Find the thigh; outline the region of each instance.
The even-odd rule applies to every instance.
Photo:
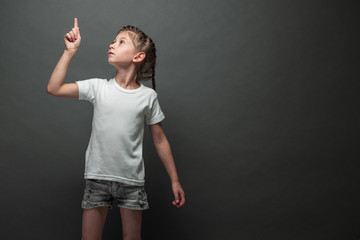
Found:
[[[123,237],[123,239],[136,239],[140,240],[141,238],[141,232],[142,214],[142,210],[134,210],[121,207],[120,206],[120,211],[122,223]]]
[[[82,202],[82,208],[90,208],[107,206],[111,208],[112,208],[112,204],[114,199],[111,192],[111,183],[110,181],[94,179],[85,179],[85,187],[84,194]]]
[[[117,183],[118,187],[115,193],[115,197],[117,201],[117,206],[129,209],[136,210],[144,210],[149,209],[149,205],[146,192],[145,190],[145,186],[135,186],[121,183]]]
[[[101,240],[102,238],[102,234],[108,211],[109,207],[95,207],[97,208],[84,209],[83,211],[82,226],[82,239],[85,240]]]

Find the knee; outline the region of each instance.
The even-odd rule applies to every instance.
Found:
[[[123,236],[123,240],[141,240],[141,235],[139,234],[133,235],[135,234],[128,234],[124,233]]]
[[[83,235],[81,239],[82,240],[102,240],[100,236],[100,238],[92,236],[89,236]]]

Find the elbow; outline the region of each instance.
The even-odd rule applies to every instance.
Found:
[[[155,139],[154,138],[153,143],[155,147],[162,146],[160,145],[164,142],[163,141],[159,139]]]
[[[160,146],[165,142],[167,142],[167,139],[165,135],[161,134],[157,135],[155,135],[153,139],[153,142],[155,146]]]
[[[49,84],[46,89],[47,94],[51,94],[50,91]]]
[[[50,87],[49,88],[49,84],[46,89],[47,94],[52,95],[53,95],[53,94]]]
[[[167,139],[161,125],[161,123],[157,123],[157,124],[150,125],[150,129],[152,136],[153,142],[156,147],[159,146],[163,145],[166,141],[167,143]]]
[[[46,91],[48,94],[53,96],[57,96],[56,91],[55,92],[54,88],[52,88],[48,83],[46,90]]]

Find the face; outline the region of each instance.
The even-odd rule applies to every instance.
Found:
[[[118,34],[114,40],[110,45],[110,48],[108,54],[108,62],[112,65],[116,66],[120,65],[124,65],[127,66],[133,62],[134,57],[135,57],[137,52],[129,35],[127,31],[123,31]]]

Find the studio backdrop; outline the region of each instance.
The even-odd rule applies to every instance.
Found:
[[[65,83],[97,77],[111,79],[116,71],[107,61],[107,54],[110,44],[121,27],[127,25],[137,26],[152,38],[157,48],[156,78],[158,98],[165,116],[162,124],[172,150],[180,181],[186,195],[186,204],[178,209],[171,204],[174,198],[169,177],[156,152],[147,125],[144,138],[145,183],[150,209],[143,212],[142,239],[217,239],[221,240],[254,239],[360,239],[359,150],[359,9],[358,1],[299,1],[233,0],[163,1],[159,0],[63,1],[18,1],[2,0],[0,11],[0,79],[1,113],[0,200],[1,210],[0,239],[81,239],[81,202],[85,183],[83,178],[86,148],[90,138],[93,109],[89,102],[51,96],[45,90],[51,74],[64,49],[63,36],[72,28],[74,17],[78,17],[82,40],[78,53],[70,64]],[[109,213],[105,226],[103,239],[121,239],[121,220],[118,208],[113,208]],[[151,87],[151,81],[144,84]]]

